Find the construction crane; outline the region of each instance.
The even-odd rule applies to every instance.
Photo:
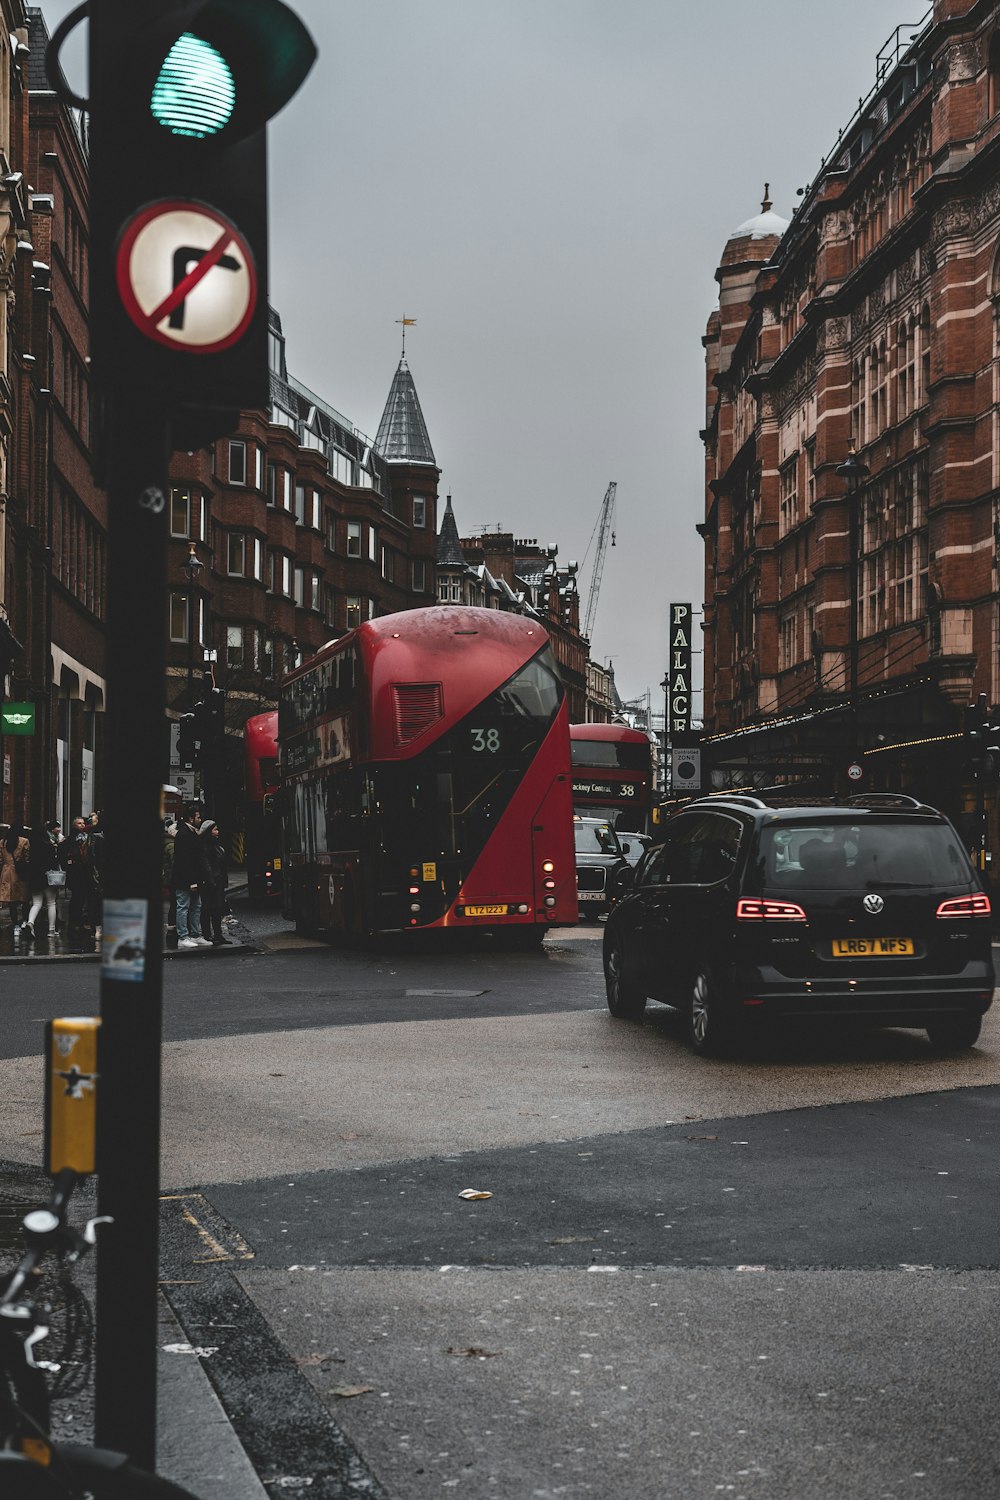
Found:
[[[617,486],[615,482],[610,482],[605,494],[597,526],[597,547],[588,596],[582,634],[589,639],[595,618],[605,558],[609,537],[611,546],[615,546],[615,534],[613,527]]]

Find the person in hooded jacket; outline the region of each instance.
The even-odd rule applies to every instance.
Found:
[[[29,883],[31,894],[31,905],[27,920],[21,929],[22,935],[34,939],[35,935],[34,925],[41,911],[44,902],[47,906],[48,933],[50,940],[55,939],[57,924],[57,899],[59,886],[65,883],[65,874],[62,870],[59,852],[59,823],[49,822],[32,830],[29,836]],[[50,882],[49,873],[54,874],[56,878]]]
[[[29,843],[24,826],[18,822],[13,822],[0,842],[0,905],[8,905],[15,933],[19,931],[19,920],[23,907],[27,907],[30,897],[28,881]]]
[[[222,934],[222,917],[225,910],[228,867],[226,851],[221,841],[221,833],[218,825],[212,818],[202,822],[198,838],[205,841],[204,857],[207,871],[205,883],[202,888],[202,902],[201,915],[203,935],[209,938],[214,946],[230,944],[230,940]]]

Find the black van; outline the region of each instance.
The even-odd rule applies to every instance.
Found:
[[[766,1027],[803,1019],[925,1028],[933,1045],[949,1050],[974,1046],[994,993],[990,902],[953,827],[940,812],[909,797],[884,794],[800,803],[735,794],[696,800],[668,822],[665,838],[625,877],[622,898],[610,914],[604,937],[604,965],[609,1010],[617,1017],[638,1018],[650,996],[681,1010],[693,1050],[706,1055],[724,1051]]]

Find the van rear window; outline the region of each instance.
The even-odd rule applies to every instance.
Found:
[[[885,886],[902,887],[945,886],[970,883],[972,874],[969,858],[950,825],[910,822],[894,819],[891,823],[868,820],[858,824],[819,822],[763,828],[761,833],[759,863],[765,890],[777,892],[799,889],[877,889]]]

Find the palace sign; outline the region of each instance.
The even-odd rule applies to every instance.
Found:
[[[669,669],[667,674],[668,688],[668,729],[671,736],[690,732],[691,722],[692,651],[691,637],[692,609],[691,603],[672,603],[670,607]]]

